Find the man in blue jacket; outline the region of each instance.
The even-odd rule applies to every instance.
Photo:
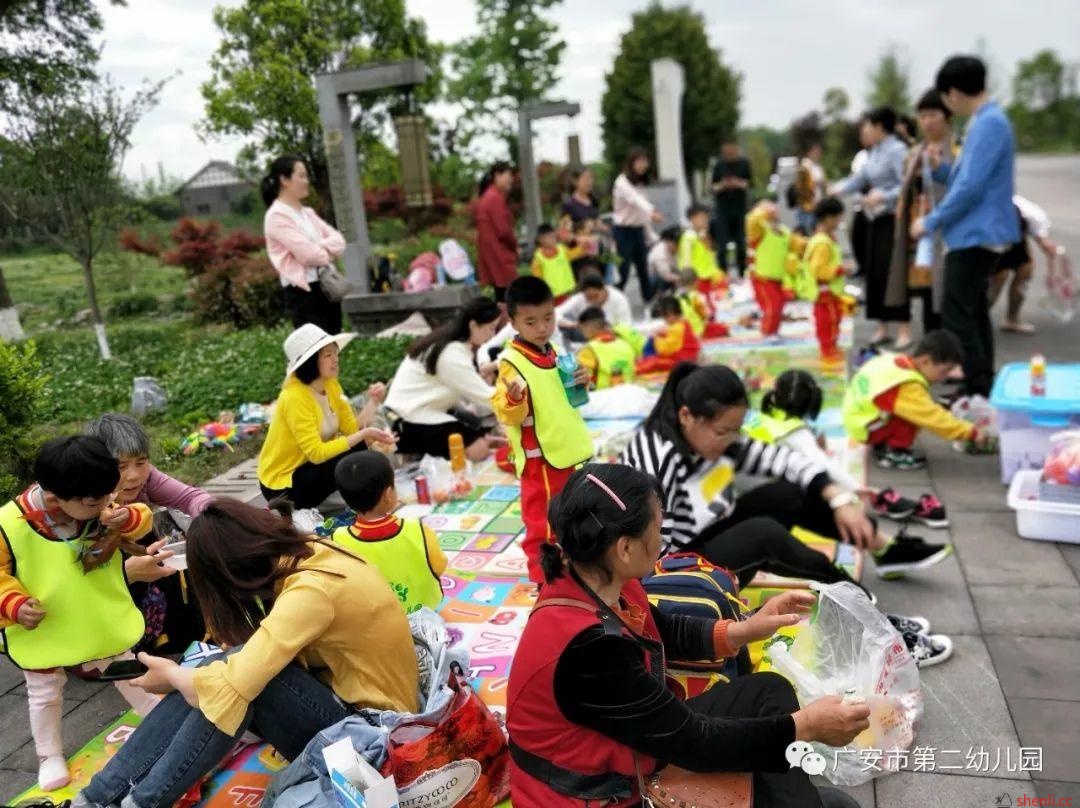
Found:
[[[970,117],[960,156],[952,166],[940,162],[948,157],[939,150],[930,154],[932,162],[938,162],[934,178],[947,183],[947,194],[932,213],[911,223],[911,236],[917,239],[926,232],[941,230],[948,252],[945,260],[943,325],[961,340],[965,353],[964,367],[966,393],[989,396],[994,376],[994,338],[989,315],[988,284],[1001,254],[1021,237],[1012,201],[1014,190],[1014,139],[1011,124],[998,104],[991,100],[986,91],[986,67],[980,59],[969,56],[955,56],[947,60],[936,75],[936,88],[946,106],[955,114]]]

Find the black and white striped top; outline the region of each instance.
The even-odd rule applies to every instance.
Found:
[[[620,457],[620,461],[655,477],[663,492],[664,521],[661,530],[665,552],[693,544],[704,525],[696,514],[687,485],[687,480],[720,463],[731,465],[733,473],[787,479],[811,495],[820,496],[821,490],[831,482],[826,466],[786,447],[743,437],[731,445],[719,461],[707,461],[695,455],[684,455],[669,441],[660,435],[641,426]],[[735,490],[730,486],[718,493],[708,508],[717,518],[726,518],[734,507]]]

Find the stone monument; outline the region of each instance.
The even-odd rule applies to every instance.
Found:
[[[685,84],[683,66],[672,58],[654,60],[651,64],[651,80],[654,117],[656,168],[658,181],[655,193],[649,188],[650,198],[666,217],[663,226],[685,222],[685,212],[692,200],[686,178],[682,144],[681,110]],[[668,218],[672,209],[677,210],[677,218],[674,222]]]

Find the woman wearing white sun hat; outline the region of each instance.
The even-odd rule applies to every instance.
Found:
[[[281,389],[258,464],[258,479],[266,501],[285,495],[300,509],[316,507],[335,490],[334,472],[338,461],[350,452],[366,448],[366,442],[395,443],[395,436],[385,430],[361,425],[339,383],[338,353],[356,337],[354,333],[329,334],[316,325],[308,323],[294,330],[283,342],[287,362],[286,379]],[[373,384],[368,390],[369,401],[380,402],[385,394],[385,385]]]

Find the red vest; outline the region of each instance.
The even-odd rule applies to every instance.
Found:
[[[532,612],[514,658],[508,687],[507,726],[512,742],[522,749],[559,767],[584,775],[615,773],[635,779],[634,751],[607,736],[568,720],[558,708],[554,693],[554,678],[557,663],[567,645],[582,631],[601,622],[598,613],[571,606],[553,605]],[[524,771],[511,761],[511,800],[516,808],[582,808],[586,801],[559,792]],[[543,587],[537,606],[549,599],[565,598],[592,603],[592,598],[567,573]],[[639,581],[627,583],[621,594],[623,600],[640,608],[646,614],[643,637],[660,644],[660,636],[652,617],[646,593]],[[642,773],[647,774],[655,770],[656,760],[642,755],[639,759]],[[650,654],[642,648],[646,667],[656,675]],[[633,797],[617,804],[623,806],[640,805],[640,798]],[[661,653],[659,679],[663,680],[663,662]],[[633,636],[629,628],[623,626],[623,636]]]

